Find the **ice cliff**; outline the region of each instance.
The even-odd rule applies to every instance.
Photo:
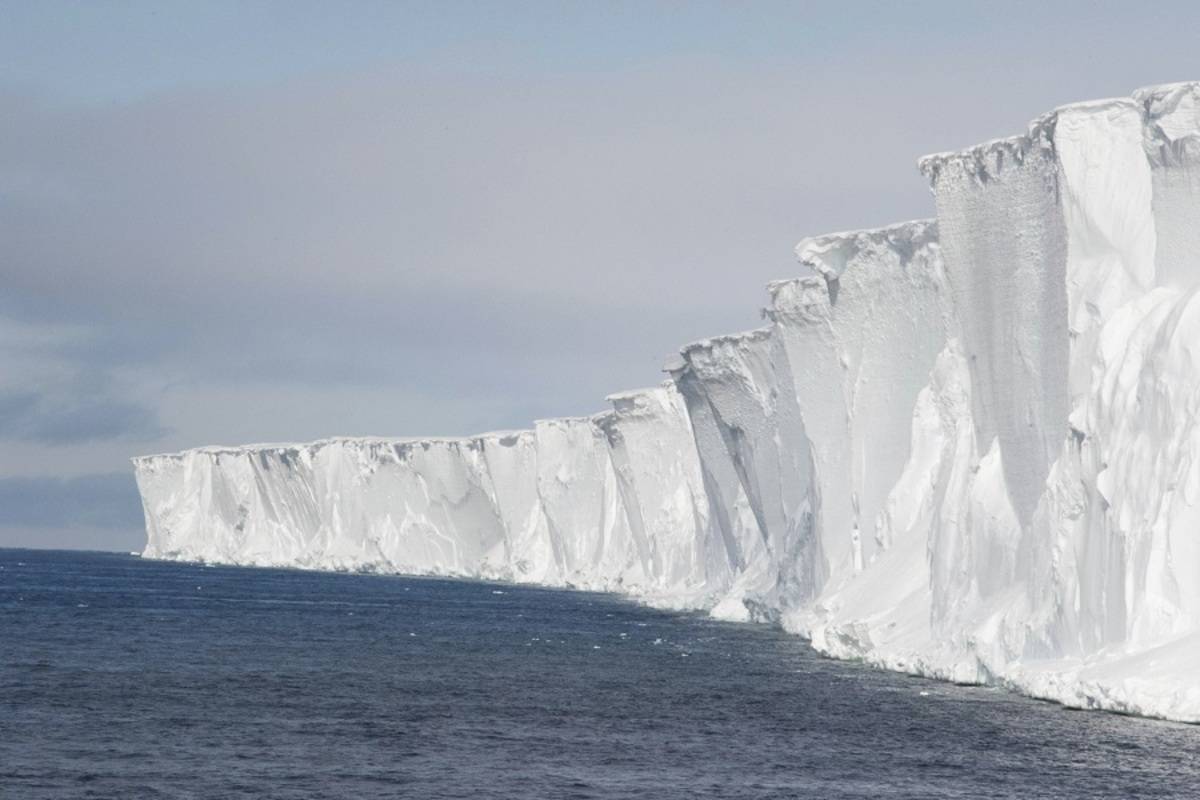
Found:
[[[804,239],[796,248],[804,277],[771,283],[763,328],[689,344],[665,367],[670,379],[659,387],[612,395],[609,410],[596,416],[540,421],[530,430],[431,440],[333,439],[309,444],[200,449],[134,460],[149,532],[145,556],[227,563],[468,576],[623,592],[658,606],[703,609],[726,619],[769,620],[804,635],[827,654],[959,681],[1000,684],[1070,705],[1200,721],[1200,219],[1200,83],[1154,87],[1125,98],[1066,106],[1036,120],[1022,135],[920,160],[935,197],[937,220]]]

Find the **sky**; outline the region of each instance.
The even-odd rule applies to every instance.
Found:
[[[918,156],[1022,131],[1030,119],[1062,103],[1126,94],[1143,85],[1200,78],[1200,3],[965,2],[513,3],[426,2],[0,2],[0,546],[140,550],[144,522],[129,457],[202,445],[307,440],[337,435],[461,435],[601,410],[607,393],[657,383],[666,357],[691,340],[757,326],[767,280],[798,275],[792,247],[805,236],[930,216],[932,199],[914,164]]]

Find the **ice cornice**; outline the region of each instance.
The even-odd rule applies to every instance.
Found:
[[[532,433],[532,429],[524,428],[519,429],[502,429],[487,431],[467,438],[473,439],[490,440],[494,439],[517,437]]]
[[[653,387],[646,387],[612,393],[605,398],[607,402],[616,404],[620,403],[623,404],[636,403],[651,399],[658,392],[662,389],[662,385]]]
[[[598,413],[591,418],[591,425],[606,435],[610,437],[616,432],[616,423],[621,416],[612,409],[607,411]]]
[[[497,430],[468,436],[452,437],[422,437],[336,436],[305,442],[261,443],[234,446],[212,445],[186,449],[178,451],[134,456],[130,460],[135,467],[171,460],[179,461],[196,456],[221,457],[236,457],[270,455],[297,456],[303,452],[314,454],[323,449],[333,446],[349,447],[362,449],[374,447],[392,448],[401,453],[419,447],[426,448],[440,446],[477,448],[488,442],[512,445],[524,437],[535,435],[535,428]],[[602,411],[592,415],[541,419],[534,421],[534,425],[564,428],[580,425],[595,426],[598,420],[611,412]]]
[[[720,335],[692,342],[682,347],[679,352],[683,363],[678,369],[685,369],[699,358],[711,358],[716,351],[731,347],[737,348],[768,340],[772,335],[771,327],[761,327],[735,333]]]
[[[309,442],[261,443],[234,446],[214,445],[190,448],[179,451],[137,456],[130,459],[134,464],[154,460],[179,459],[193,455],[225,456],[254,455],[266,453],[289,454],[306,450],[312,452],[330,446],[347,444],[356,446],[377,445],[387,446],[427,442],[467,442],[467,437],[451,438],[361,437],[327,437]]]
[[[1200,82],[1184,82],[1148,87],[1137,90],[1133,96],[1141,105],[1144,118],[1145,146],[1148,158],[1157,166],[1183,163],[1190,158],[1200,157]]]
[[[968,178],[977,183],[986,183],[998,177],[1010,167],[1023,165],[1030,157],[1054,157],[1054,135],[1059,118],[1067,114],[1103,112],[1117,107],[1136,105],[1131,98],[1112,98],[1063,105],[1034,119],[1023,134],[986,141],[962,150],[941,152],[924,156],[918,160],[918,168],[935,187],[944,176],[949,175]]]
[[[937,222],[931,218],[899,223],[879,228],[846,231],[807,237],[796,244],[795,253],[800,263],[827,281],[839,279],[849,263],[860,253],[886,250],[894,252],[904,261],[908,261],[918,249],[937,242]],[[804,280],[804,277],[773,281],[768,284],[768,291],[774,294],[780,286]]]
[[[611,394],[606,397],[606,401],[612,404],[615,410],[621,413],[628,411],[635,411],[650,405],[657,405],[657,399],[663,389],[663,385],[623,391]]]
[[[1058,116],[1053,112],[1034,121],[1027,133],[1009,137],[989,140],[962,150],[930,154],[920,158],[917,163],[919,170],[934,187],[948,174],[967,179],[982,185],[995,179],[1011,166],[1020,166],[1031,156],[1045,156],[1053,154],[1053,132]]]
[[[1092,100],[1075,102],[1061,105],[1042,117],[1063,116],[1074,113],[1092,114],[1125,109],[1137,105],[1137,101],[1132,97],[1113,97]]]
[[[296,456],[303,452],[314,454],[326,448],[337,446],[359,449],[380,448],[395,449],[399,454],[419,447],[426,448],[442,446],[474,448],[490,441],[503,443],[506,439],[514,442],[535,432],[531,428],[493,431],[462,437],[328,437],[308,442],[280,443],[262,443],[234,446],[215,445],[184,449],[180,451],[136,456],[130,459],[135,466],[170,460],[181,460],[196,456],[221,457],[236,457],[269,455]]]
[[[531,429],[513,429],[509,430],[500,430],[490,431],[476,435],[470,438],[483,444],[495,443],[505,446],[510,446],[514,445],[523,439],[532,437],[535,432]]]
[[[1054,136],[1059,120],[1064,117],[1078,114],[1091,115],[1135,110],[1142,115],[1147,132],[1147,151],[1153,157],[1158,148],[1175,146],[1179,140],[1195,141],[1200,123],[1200,114],[1197,110],[1200,96],[1200,82],[1182,82],[1142,88],[1134,92],[1131,97],[1119,97],[1065,104],[1035,119],[1024,134],[989,141],[961,150],[930,154],[918,160],[918,167],[934,187],[947,173],[969,178],[977,183],[985,183],[998,177],[1008,168],[1022,165],[1029,157],[1038,155],[1053,157],[1055,151]]]
[[[1144,87],[1134,91],[1132,95],[1135,101],[1142,105],[1146,111],[1147,117],[1152,119],[1178,109],[1180,105],[1196,98],[1200,93],[1200,81],[1185,81]]]
[[[661,371],[675,378],[688,369],[688,364],[682,353],[682,352],[670,355],[667,360],[662,366]]]
[[[785,320],[803,324],[827,319],[837,298],[840,280],[837,276],[816,275],[774,281],[768,284],[770,303],[763,313],[765,317],[775,323]]]
[[[610,395],[605,399],[612,404],[615,415],[620,419],[635,418],[652,418],[660,415],[664,407],[664,401],[669,403],[670,393],[675,391],[675,383],[669,380],[661,383],[657,386],[619,392]]]
[[[535,429],[539,427],[567,428],[571,427],[582,426],[595,425],[598,418],[609,412],[602,411],[588,415],[538,419],[534,421]]]
[[[761,347],[771,340],[773,333],[771,327],[761,327],[740,332],[712,337],[690,343],[680,349],[678,358],[668,362],[664,367],[674,382],[686,379],[688,375],[698,377],[707,376],[711,378],[725,373],[741,360],[738,356],[730,358],[731,353],[742,355]]]

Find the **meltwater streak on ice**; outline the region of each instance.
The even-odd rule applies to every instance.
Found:
[[[643,798],[653,800],[781,798],[984,798],[1190,799],[1200,778],[1199,729],[1114,715],[1080,714],[991,689],[954,686],[822,658],[800,639],[764,626],[728,624],[698,614],[655,611],[610,595],[474,582],[174,564],[108,554],[0,550],[0,797],[26,800],[101,798],[505,798]]]
[[[935,195],[938,220],[805,239],[796,250],[809,275],[771,284],[766,328],[689,344],[667,368],[672,380],[660,387],[612,396],[612,410],[597,416],[537,422],[533,430],[446,440],[335,439],[304,445],[209,448],[134,460],[147,518],[147,557],[233,563],[470,576],[622,592],[659,607],[704,609],[725,620],[774,620],[829,654],[957,681],[996,683],[1073,705],[1200,721],[1200,347],[1200,315],[1193,291],[1200,274],[1200,83],[1139,90],[1134,97],[1069,105],[1035,120],[1026,134],[920,160]]]

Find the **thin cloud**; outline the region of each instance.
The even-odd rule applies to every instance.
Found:
[[[134,478],[128,473],[88,474],[66,479],[54,477],[15,477],[0,479],[0,527],[34,529],[56,529],[69,528],[115,530],[133,530],[145,524]]]
[[[168,431],[159,422],[155,411],[137,404],[113,399],[80,397],[65,395],[54,396],[28,392],[0,394],[0,439],[33,442],[55,447],[98,441],[119,440],[137,442],[152,442],[162,438]]]

